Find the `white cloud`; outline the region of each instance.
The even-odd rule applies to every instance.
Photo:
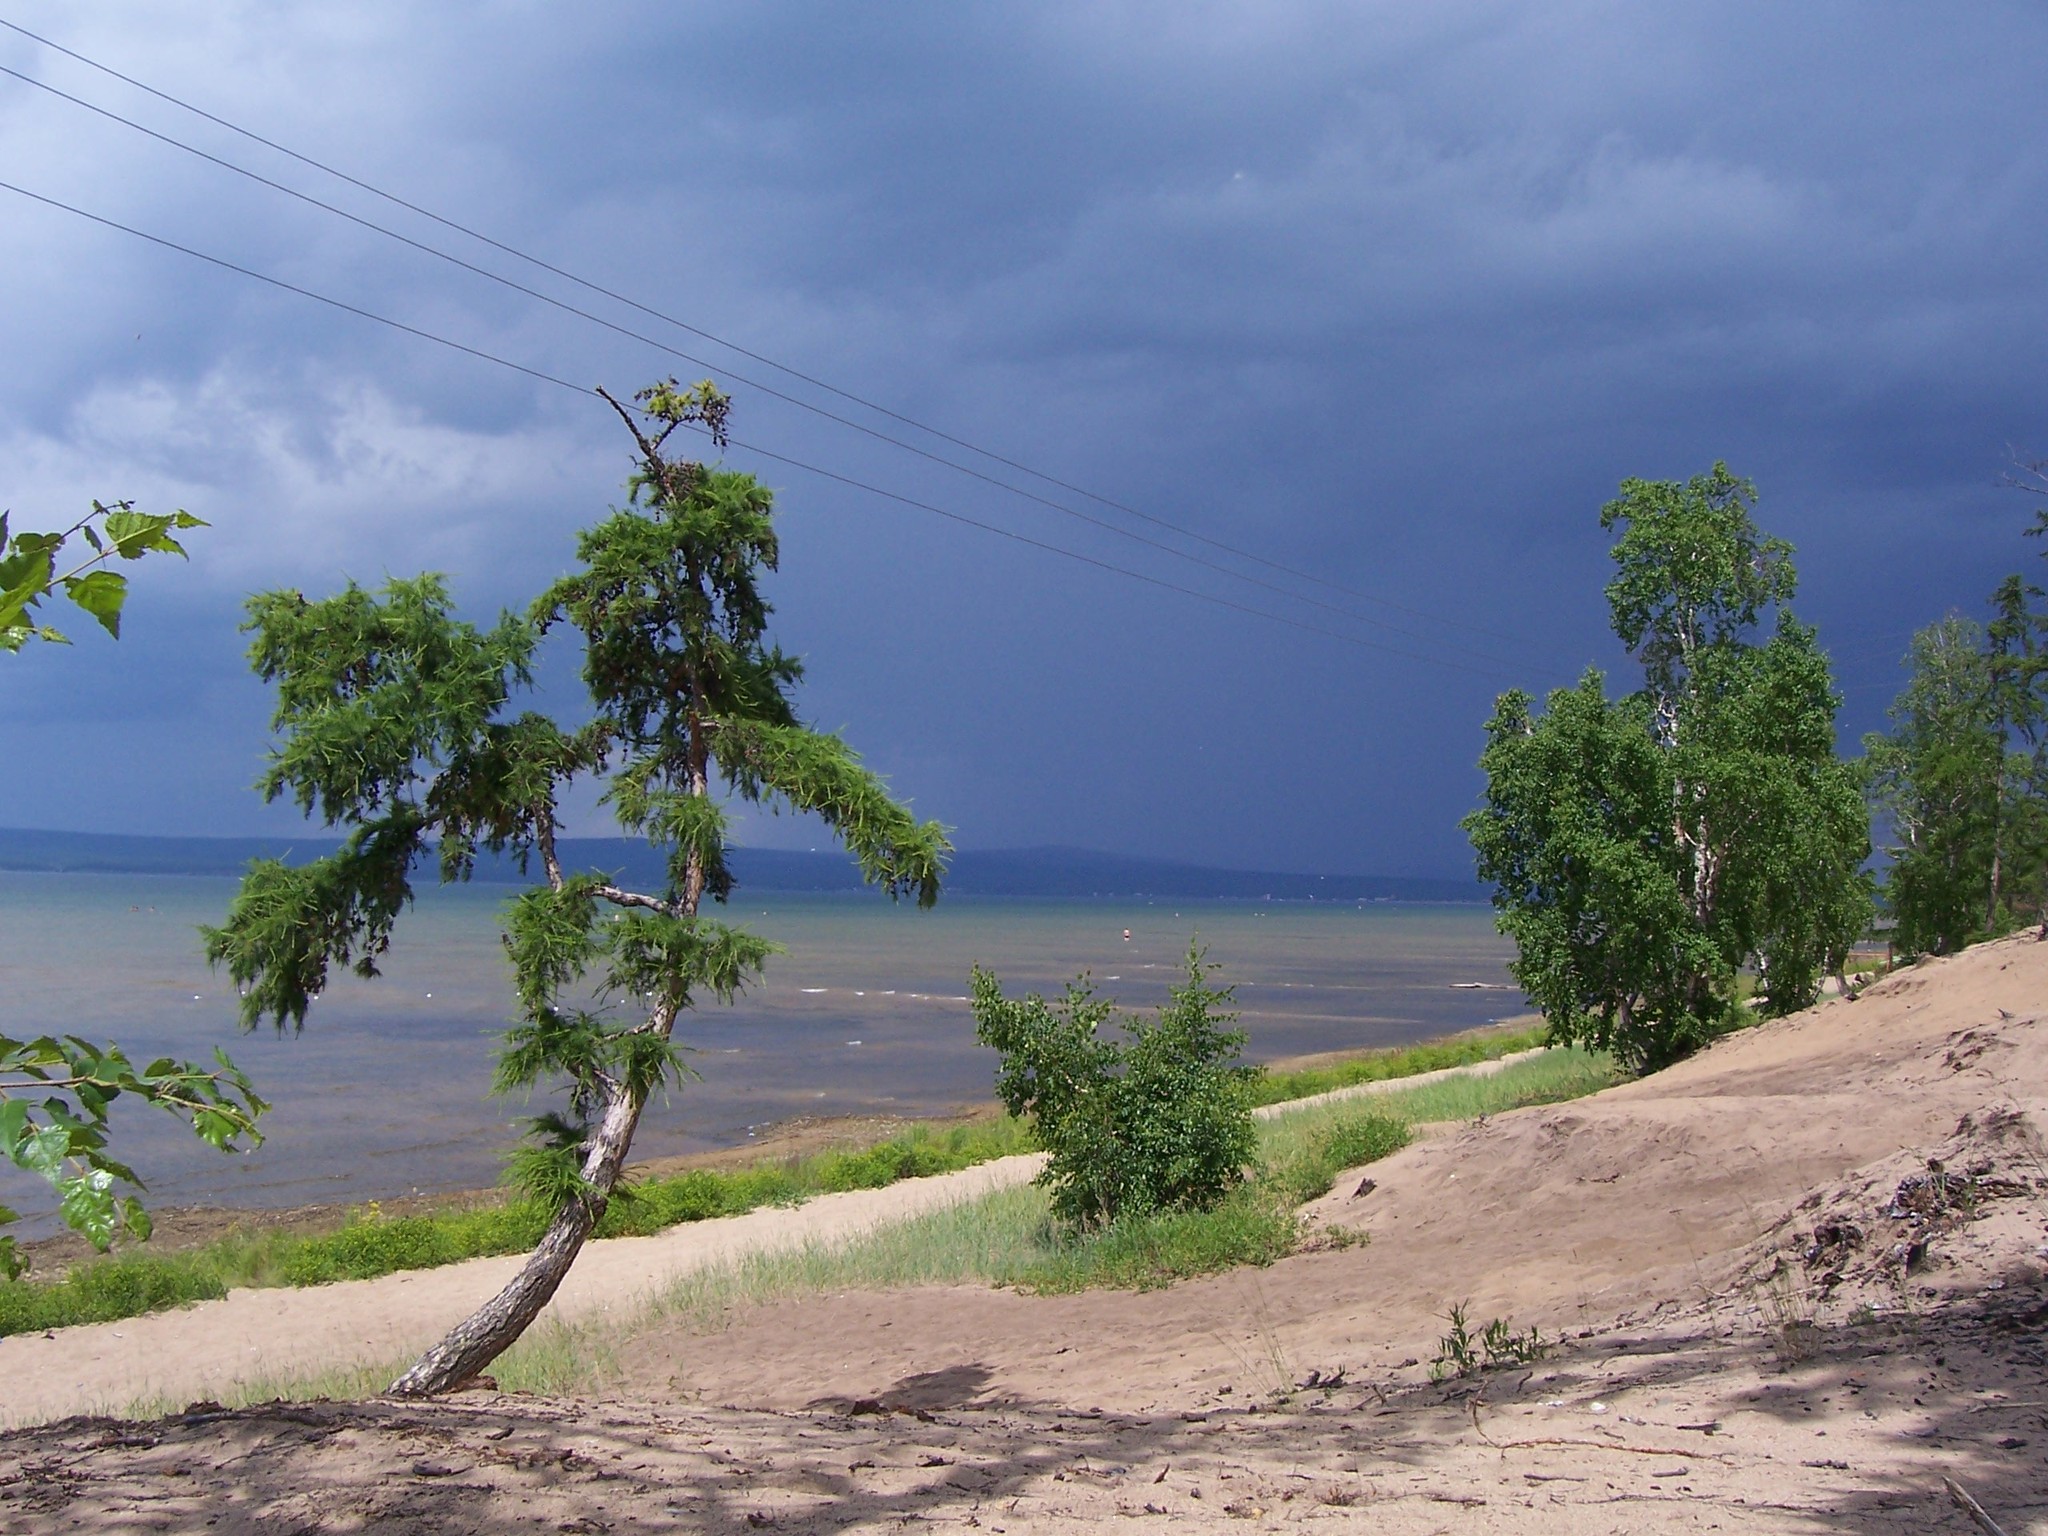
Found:
[[[9,466],[8,498],[23,526],[52,525],[90,499],[134,498],[146,511],[182,506],[213,526],[189,540],[194,572],[205,586],[236,591],[276,584],[330,585],[341,571],[369,581],[426,568],[449,569],[486,583],[536,556],[539,539],[562,544],[552,560],[565,558],[568,531],[589,518],[614,470],[558,421],[504,430],[481,430],[436,421],[361,377],[302,389],[218,367],[191,385],[158,378],[99,385],[74,404],[53,433],[17,423],[0,440],[0,456]]]

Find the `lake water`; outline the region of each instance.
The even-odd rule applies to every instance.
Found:
[[[1405,1043],[1487,1023],[1525,1010],[1504,969],[1512,951],[1480,906],[945,900],[926,913],[879,898],[763,893],[717,914],[786,945],[760,984],[732,1007],[700,1006],[678,1026],[701,1078],[647,1112],[634,1154],[654,1156],[736,1145],[769,1125],[801,1116],[937,1113],[992,1097],[994,1055],[975,1044],[966,995],[970,966],[987,964],[1011,991],[1056,991],[1081,970],[1128,1008],[1155,1008],[1181,974],[1188,941],[1198,937],[1236,993],[1253,1060]],[[300,1035],[239,1034],[232,988],[204,965],[195,926],[221,920],[235,885],[226,878],[0,873],[0,1034],[66,1033],[121,1042],[138,1062],[163,1054],[201,1060],[223,1044],[274,1105],[260,1150],[225,1158],[145,1108],[119,1117],[119,1153],[146,1171],[152,1205],[289,1206],[491,1184],[528,1106],[488,1095],[497,1035],[509,1021],[510,989],[496,922],[509,885],[425,890],[376,981],[336,975]],[[27,1214],[48,1209],[33,1180],[0,1168],[0,1198]]]

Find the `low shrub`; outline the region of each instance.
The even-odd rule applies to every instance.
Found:
[[[990,971],[975,967],[971,991],[978,1038],[1001,1054],[996,1090],[1012,1115],[1027,1118],[1050,1159],[1043,1175],[1057,1219],[1078,1231],[1153,1212],[1208,1209],[1239,1184],[1257,1149],[1248,1086],[1257,1071],[1237,1062],[1246,1036],[1226,1027],[1235,1017],[1216,1011],[1232,993],[1208,986],[1202,951],[1190,945],[1187,982],[1175,989],[1155,1021],[1116,1018],[1112,1004],[1096,998],[1085,976],[1070,985],[1057,1006],[1037,994],[1009,1000]],[[1118,1042],[1102,1032],[1114,1020],[1127,1038]]]
[[[1519,1332],[1497,1316],[1475,1333],[1470,1325],[1464,1303],[1453,1304],[1446,1316],[1450,1330],[1440,1338],[1438,1351],[1429,1366],[1431,1381],[1439,1383],[1510,1365],[1527,1365],[1548,1355],[1551,1346],[1534,1327]]]
[[[1154,1289],[1185,1279],[1247,1265],[1266,1266],[1294,1251],[1300,1242],[1297,1208],[1327,1192],[1338,1172],[1377,1161],[1409,1143],[1408,1124],[1374,1108],[1328,1115],[1305,1136],[1273,1135],[1271,1152],[1256,1174],[1208,1208],[1136,1212],[1088,1232],[1056,1231],[1048,1234],[1049,1255],[1023,1268],[1013,1279],[1022,1288],[1052,1294],[1095,1288]]]

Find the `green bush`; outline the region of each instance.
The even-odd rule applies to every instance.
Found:
[[[1327,1118],[1298,1140],[1267,1127],[1273,1145],[1256,1178],[1238,1183],[1208,1208],[1132,1211],[1094,1229],[1051,1233],[1049,1253],[1021,1269],[1013,1283],[1041,1293],[1064,1293],[1099,1287],[1147,1290],[1245,1265],[1267,1266],[1295,1251],[1301,1235],[1296,1208],[1328,1192],[1337,1173],[1376,1161],[1405,1146],[1411,1137],[1406,1122],[1377,1110],[1346,1111]]]
[[[1109,1040],[1101,1031],[1114,1017],[1112,1005],[1096,998],[1085,977],[1069,985],[1057,1006],[1036,993],[1016,1001],[1005,997],[995,976],[976,966],[972,1002],[979,1040],[1001,1053],[997,1090],[1013,1116],[1027,1117],[1050,1158],[1044,1175],[1056,1219],[1073,1228],[1101,1227],[1131,1215],[1211,1208],[1240,1183],[1257,1150],[1248,1088],[1257,1071],[1237,1064],[1245,1034],[1225,1027],[1235,1016],[1215,1011],[1232,1000],[1229,990],[1208,987],[1201,951],[1190,945],[1187,977],[1155,1020],[1119,1020],[1126,1041]]]

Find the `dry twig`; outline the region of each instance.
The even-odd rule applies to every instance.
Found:
[[[1987,1536],[2007,1536],[2004,1531],[1972,1496],[1953,1477],[1944,1477],[1943,1482],[1952,1499]]]

